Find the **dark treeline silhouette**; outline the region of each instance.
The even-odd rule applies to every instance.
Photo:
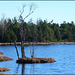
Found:
[[[25,41],[28,42],[43,42],[58,41],[64,41],[62,42],[67,41],[75,41],[75,25],[73,21],[70,23],[65,21],[59,25],[58,23],[49,22],[49,23],[45,20],[43,21],[41,19],[37,20],[37,23],[35,24],[30,20],[28,23],[24,22],[23,25],[24,30],[25,28],[25,34],[22,35],[25,36]],[[14,19],[10,20],[12,19],[1,19],[0,22],[0,42],[14,42],[14,41],[16,37],[17,42],[20,42],[21,40],[20,33],[20,29],[19,22],[15,17]]]

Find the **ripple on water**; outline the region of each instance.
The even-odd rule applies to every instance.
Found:
[[[17,74],[15,73],[20,74],[75,74],[75,45],[36,45],[35,48],[35,56],[38,57],[42,57],[49,58],[51,57],[55,59],[57,61],[53,63],[39,64],[27,64],[23,65],[21,64],[18,66],[17,62],[16,64],[17,56],[16,51],[14,46],[0,46],[0,52],[3,52],[5,56],[7,56],[12,58],[15,60],[3,62],[0,62],[0,67],[2,67],[9,68],[10,70],[10,72],[4,72],[7,74]],[[25,48],[25,52],[27,57],[30,57],[30,46],[26,46]],[[18,46],[18,50],[21,58],[21,48],[22,47]]]

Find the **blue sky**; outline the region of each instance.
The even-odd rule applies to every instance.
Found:
[[[24,21],[28,22],[32,17],[34,23],[35,21],[36,23],[37,19],[41,18],[42,20],[46,20],[46,18],[49,23],[52,19],[53,19],[55,23],[60,23],[58,24],[63,23],[63,21],[69,22],[74,21],[75,23],[75,1],[0,1],[0,20],[2,18],[2,14],[5,14],[5,18],[12,18],[17,17],[18,19],[19,14],[20,14],[18,10],[19,8],[20,10],[23,4],[27,4],[28,6],[28,4],[33,3],[37,5],[37,7],[33,14],[32,14]],[[27,7],[26,6],[25,11],[23,15],[23,17],[27,15],[29,8]]]

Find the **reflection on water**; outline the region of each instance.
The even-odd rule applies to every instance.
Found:
[[[25,64],[22,64],[22,75],[24,74],[25,70]]]
[[[20,65],[19,63],[16,70],[16,74],[18,74],[19,65]]]
[[[26,74],[25,70],[26,72],[25,68],[26,70],[26,64],[19,64],[18,65],[16,69],[16,73],[17,75],[20,68],[21,70],[21,75],[25,75]],[[30,74],[34,74],[35,64],[31,64],[30,69]],[[23,68],[18,67],[21,65],[22,67]]]

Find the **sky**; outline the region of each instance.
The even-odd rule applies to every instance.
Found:
[[[28,5],[32,3],[36,5],[36,10],[33,12],[35,13],[33,13],[26,19],[25,20],[27,23],[32,17],[33,22],[36,23],[37,19],[40,20],[38,19],[47,20],[49,23],[52,19],[54,23],[58,23],[59,24],[63,23],[63,21],[69,22],[74,21],[75,23],[75,1],[0,1],[0,18],[1,20],[3,14],[5,17],[6,18],[11,18],[11,19],[15,17],[18,18],[20,14],[19,10],[23,9],[22,8],[23,3],[24,4]],[[25,10],[23,14],[23,18],[24,17],[29,13],[29,7],[27,6],[26,5]]]

